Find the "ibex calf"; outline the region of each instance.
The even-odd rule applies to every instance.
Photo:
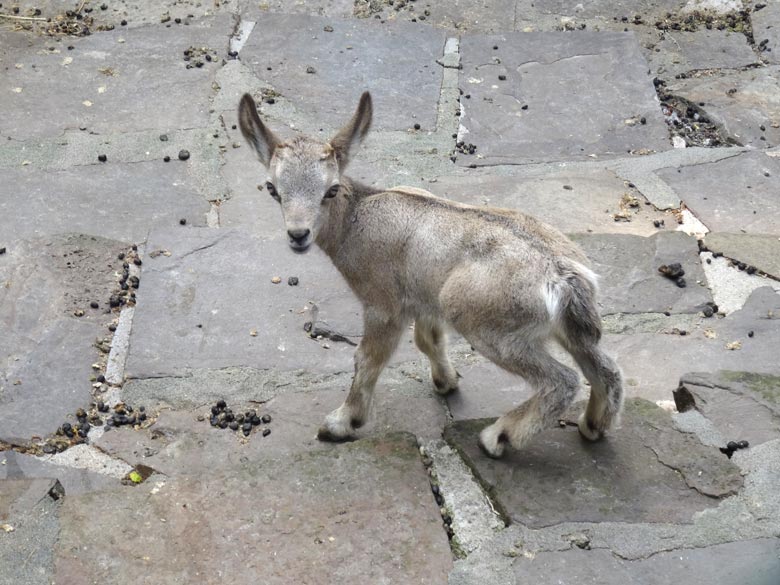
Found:
[[[510,210],[470,206],[449,201],[412,187],[381,190],[361,185],[342,174],[354,151],[367,134],[372,120],[372,99],[366,91],[349,123],[328,143],[300,136],[283,143],[261,122],[251,95],[243,95],[239,109],[240,128],[268,171],[267,190],[281,205],[291,249],[303,253],[315,242],[326,252],[364,306],[364,335],[355,354],[355,375],[345,404],[328,415],[317,436],[323,440],[346,440],[367,420],[377,379],[394,351],[406,326],[413,319],[416,346],[430,359],[434,389],[443,395],[456,390],[459,376],[447,357],[444,326],[447,322],[479,352],[504,369],[528,379],[537,394],[483,430],[478,440],[489,456],[500,457],[507,442],[519,449],[539,430],[555,424],[578,391],[578,374],[549,355],[545,342],[554,337],[569,351],[591,384],[590,400],[578,424],[581,435],[590,440],[600,439],[619,414],[622,401],[622,377],[614,361],[599,348],[601,325],[595,301],[596,279],[583,253],[560,232],[529,216]]]

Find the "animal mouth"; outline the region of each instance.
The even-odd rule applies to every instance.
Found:
[[[290,240],[289,245],[292,250],[297,253],[306,253],[311,246],[311,242],[298,243]]]

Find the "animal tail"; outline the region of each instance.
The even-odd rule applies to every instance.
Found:
[[[596,342],[601,339],[602,331],[601,320],[596,303],[597,281],[598,277],[591,269],[576,261],[566,258],[557,259],[556,265],[558,277],[544,286],[543,295],[551,320],[559,326],[567,336],[578,338],[588,338]]]

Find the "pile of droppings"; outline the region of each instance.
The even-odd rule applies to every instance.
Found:
[[[246,437],[250,435],[256,427],[263,425],[260,431],[263,437],[267,436],[271,433],[271,429],[266,426],[272,422],[272,418],[270,414],[265,414],[259,415],[255,409],[248,410],[243,413],[233,413],[232,409],[228,407],[225,400],[218,400],[210,410],[209,421],[212,427],[224,429],[229,429],[233,431],[240,432]]]

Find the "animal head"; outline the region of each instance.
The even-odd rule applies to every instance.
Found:
[[[297,252],[305,252],[315,239],[327,215],[326,210],[339,193],[342,174],[349,161],[350,153],[362,142],[370,128],[372,116],[372,101],[369,92],[364,92],[361,97],[357,109],[349,122],[328,143],[304,136],[299,136],[287,142],[283,142],[261,121],[253,98],[248,93],[242,97],[239,107],[239,124],[243,135],[255,150],[260,161],[267,169],[266,187],[270,195],[280,203],[286,227],[290,247]]]

